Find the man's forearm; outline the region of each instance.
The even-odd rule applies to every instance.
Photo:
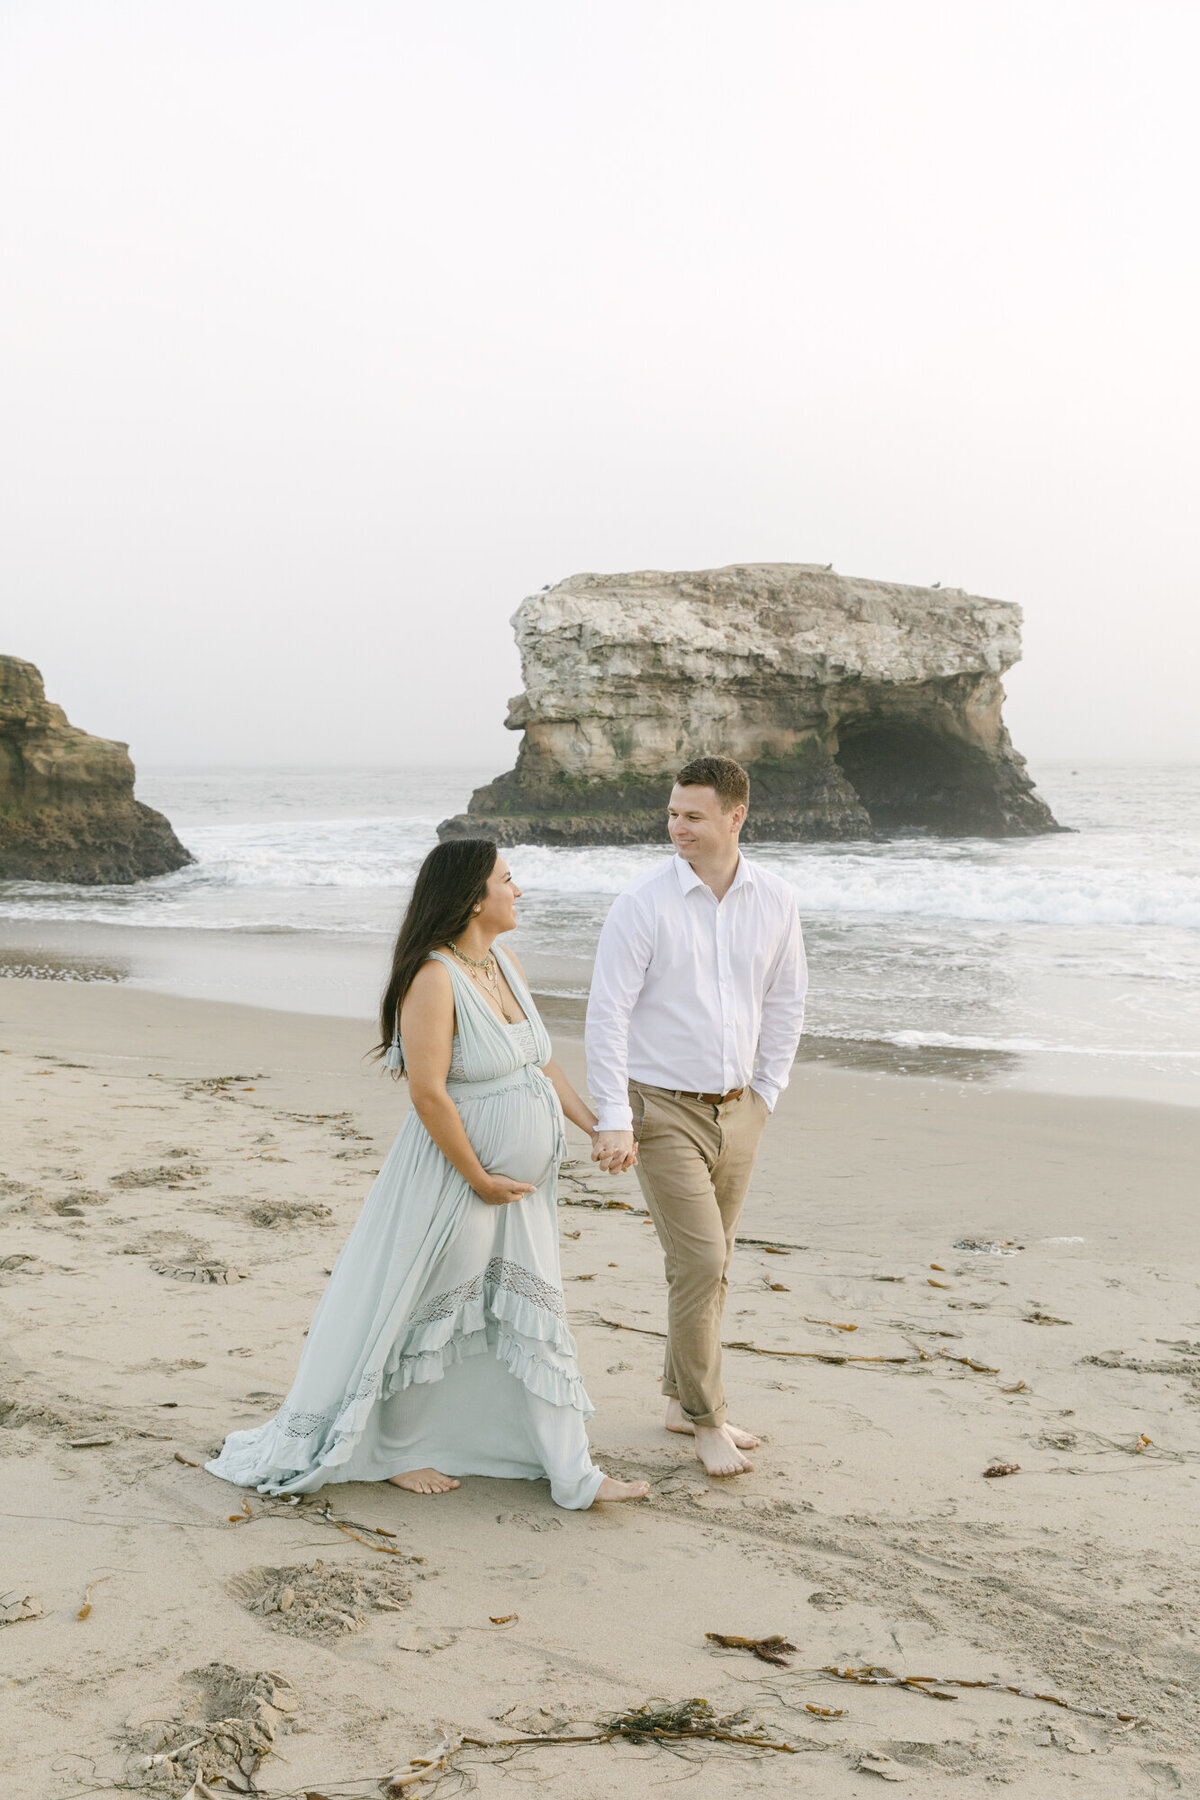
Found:
[[[625,1071],[625,1057],[614,1055],[609,1045],[598,1052],[590,1036],[585,1042],[588,1068],[588,1084],[595,1108],[600,1132],[629,1132],[632,1128],[632,1113],[628,1096],[628,1080]]]
[[[589,1090],[596,1106],[600,1130],[628,1132],[633,1127],[628,1095],[628,1045],[631,1017],[643,986],[653,944],[628,896],[620,896],[614,905],[599,937],[585,1025],[585,1041]]]
[[[787,1020],[772,1021],[764,1014],[752,1084],[767,1102],[769,1109],[774,1110],[780,1092],[787,1086],[802,1032],[803,1008],[802,1002],[798,1009],[789,1009]]]
[[[628,1044],[630,1007],[599,985],[594,977],[593,993],[589,1002],[585,1030],[585,1046],[589,1091],[594,1102],[600,1131],[630,1131],[633,1125],[628,1093]]]
[[[807,963],[799,921],[798,916],[793,921],[772,973],[762,1002],[755,1070],[751,1083],[773,1111],[779,1095],[788,1082],[803,1028],[808,982]]]

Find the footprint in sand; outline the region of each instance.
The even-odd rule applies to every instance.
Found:
[[[253,1774],[272,1748],[285,1716],[297,1710],[296,1694],[285,1677],[270,1672],[245,1672],[225,1663],[213,1662],[181,1677],[184,1696],[171,1710],[170,1702],[158,1701],[126,1722],[126,1747],[143,1752],[136,1764],[139,1774],[151,1773],[176,1785],[220,1781],[227,1770],[236,1769],[242,1778],[236,1791],[251,1792]]]
[[[532,1531],[539,1532],[562,1529],[562,1522],[556,1518],[527,1513],[511,1512],[504,1512],[496,1515],[497,1523],[517,1525]]]
[[[411,1596],[411,1585],[403,1570],[392,1566],[361,1568],[315,1562],[308,1565],[253,1568],[231,1581],[229,1589],[248,1611],[263,1618],[270,1628],[295,1636],[330,1643],[364,1628],[370,1611],[401,1611]]]
[[[50,1203],[50,1210],[60,1216],[86,1216],[85,1209],[108,1204],[111,1199],[111,1195],[93,1190],[84,1189],[75,1191]]]
[[[405,1628],[395,1640],[395,1645],[399,1650],[423,1654],[429,1654],[449,1647],[458,1641],[458,1633],[452,1629],[420,1625],[413,1625]]]
[[[268,1229],[291,1223],[325,1221],[333,1218],[332,1209],[322,1203],[278,1200],[260,1203],[251,1209],[247,1217],[252,1224]]]
[[[164,1164],[146,1168],[126,1170],[110,1177],[109,1185],[124,1190],[140,1189],[175,1185],[182,1178],[195,1178],[203,1176],[207,1171],[199,1163],[183,1163],[177,1162],[169,1166]]]
[[[204,1284],[231,1285],[250,1277],[250,1270],[245,1267],[206,1262],[182,1264],[156,1263],[151,1265],[155,1272],[173,1279]]]

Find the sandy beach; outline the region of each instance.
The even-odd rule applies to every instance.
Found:
[[[239,1750],[263,1795],[364,1795],[458,1740],[603,1734],[606,1721],[652,1700],[707,1699],[730,1737],[759,1736],[774,1748],[709,1740],[457,1749],[451,1763],[486,1797],[523,1783],[565,1799],[649,1793],[693,1775],[696,1793],[870,1795],[886,1780],[929,1796],[990,1792],[1126,1797],[1200,1791],[1197,1499],[1200,1476],[1200,1223],[1195,1206],[1200,1110],[801,1065],[770,1126],[745,1216],[725,1330],[732,1416],[765,1434],[753,1474],[723,1485],[707,1481],[684,1439],[663,1434],[656,1380],[664,1310],[660,1255],[634,1182],[569,1168],[560,1211],[567,1300],[596,1411],[594,1455],[611,1473],[652,1479],[648,1503],[575,1515],[555,1510],[544,1485],[474,1480],[440,1501],[362,1485],[332,1486],[296,1507],[229,1489],[199,1468],[229,1430],[265,1419],[286,1393],[312,1306],[408,1102],[364,1057],[369,1026],[79,983],[11,980],[0,985],[2,1385],[4,1793],[31,1800],[110,1790],[183,1794],[223,1731],[231,1773],[212,1792],[247,1791],[232,1762]],[[705,1634],[787,1638],[782,1667]],[[580,1044],[560,1039],[562,1059],[581,1076]],[[870,1685],[828,1672],[874,1668]]]

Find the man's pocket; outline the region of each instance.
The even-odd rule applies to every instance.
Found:
[[[652,1115],[652,1106],[642,1091],[631,1084],[629,1090],[629,1095],[632,1114],[632,1129],[635,1143],[640,1143],[646,1134]]]

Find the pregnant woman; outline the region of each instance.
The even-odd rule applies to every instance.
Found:
[[[643,1497],[649,1484],[611,1480],[592,1464],[584,1423],[592,1410],[579,1373],[562,1295],[556,1212],[557,1171],[566,1149],[562,1115],[593,1134],[597,1120],[552,1057],[550,1043],[517,960],[493,947],[496,937],[514,928],[519,890],[493,842],[470,838],[437,846],[423,862],[399,934],[381,1013],[387,1066],[408,1073],[412,1104],[313,1316],[292,1391],[274,1419],[255,1430],[231,1433],[209,1471],[239,1485],[279,1494],[310,1492],[329,1482],[387,1480],[419,1494],[445,1494],[466,1475],[549,1480],[553,1501],[570,1509]]]

